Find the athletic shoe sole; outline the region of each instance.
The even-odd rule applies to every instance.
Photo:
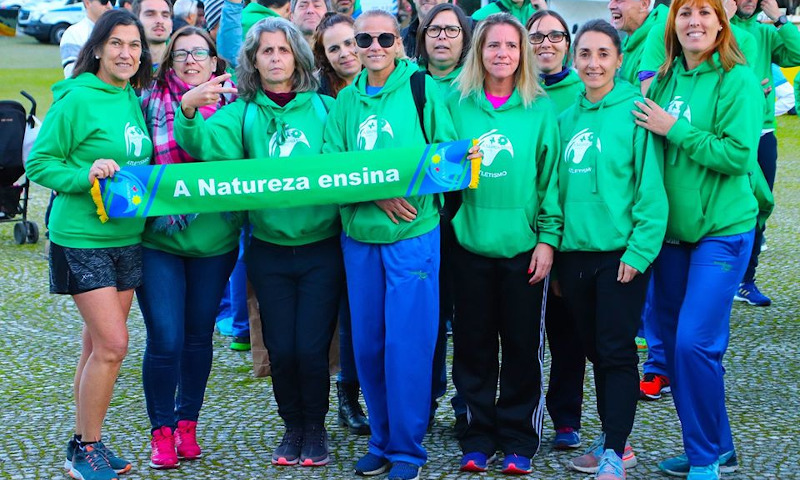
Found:
[[[129,464],[124,468],[119,470],[115,470],[115,472],[119,475],[125,474],[131,471],[132,470],[132,466],[133,465]],[[72,463],[70,460],[66,459],[63,466],[64,470],[71,475],[72,467]]]
[[[285,457],[281,457],[277,459],[272,459],[272,464],[278,466],[293,466],[298,464],[299,462],[299,458],[292,461],[286,460]]]
[[[568,469],[579,472],[591,474],[596,474],[600,466],[588,467],[581,467],[576,465],[570,460],[567,465]],[[631,458],[623,459],[623,465],[626,470],[632,469],[636,467],[638,463],[638,459],[634,456]]]
[[[532,473],[533,469],[528,469],[528,470],[517,468],[516,465],[512,463],[505,468],[501,470],[501,473],[509,475],[526,475]]]
[[[157,470],[165,470],[176,469],[180,467],[180,461],[175,464],[169,465],[165,465],[157,464],[151,461],[148,464],[150,468]]]
[[[469,460],[466,465],[461,465],[459,469],[460,471],[465,472],[482,473],[488,471],[488,466],[482,465],[477,464],[474,460]]]
[[[300,466],[307,467],[315,467],[327,465],[330,461],[330,457],[327,456],[323,459],[314,461],[310,458],[303,459],[299,462]]]
[[[85,476],[84,478],[78,471],[74,469],[70,469],[68,473],[70,477],[76,480],[85,480]]]
[[[194,456],[186,456],[178,455],[179,460],[193,461],[194,460],[200,459],[203,457],[202,452],[201,454]]]
[[[661,398],[663,394],[671,394],[671,386],[667,386],[662,388],[658,394],[654,395],[648,394],[641,390],[640,391],[640,398],[644,400],[657,400]]]
[[[740,295],[734,295],[734,300],[747,303],[748,304],[752,306],[770,306],[772,301],[768,302],[764,302],[760,303],[752,301],[744,297],[738,296]]]
[[[380,475],[388,471],[390,467],[390,463],[388,462],[377,469],[369,471],[360,471],[356,470],[354,474],[361,476],[373,476]]]

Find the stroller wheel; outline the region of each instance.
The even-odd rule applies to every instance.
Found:
[[[27,234],[27,226],[24,224],[28,222],[22,222],[14,224],[14,233],[13,231],[15,242],[20,245],[21,245],[26,243],[28,235]]]
[[[34,222],[22,222],[26,224],[27,236],[26,241],[30,244],[34,244],[38,242],[39,236],[39,230],[37,224]]]

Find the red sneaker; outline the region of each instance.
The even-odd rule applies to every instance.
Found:
[[[640,397],[644,400],[657,400],[661,398],[662,394],[666,393],[670,393],[671,389],[670,385],[669,378],[663,375],[649,373],[644,375],[643,379],[640,382]]]
[[[196,429],[197,421],[179,420],[175,435],[175,442],[178,458],[186,460],[194,460],[202,457],[202,451],[196,440]]]
[[[168,426],[163,426],[152,432],[151,447],[151,460],[149,466],[155,469],[173,469],[179,467],[179,461],[176,453],[175,440],[172,430]]]

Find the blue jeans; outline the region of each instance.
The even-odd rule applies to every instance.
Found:
[[[233,271],[225,288],[224,294],[221,300],[217,321],[227,318],[232,318],[232,337],[249,337],[249,314],[247,304],[247,275],[244,257],[246,247],[250,241],[250,233],[253,228],[248,225],[243,228],[240,238],[239,255]]]
[[[705,466],[717,461],[720,454],[733,450],[733,441],[725,403],[724,371],[722,360],[728,346],[730,331],[730,314],[734,295],[748,262],[754,236],[752,229],[748,233],[721,237],[705,237],[695,246],[671,245],[665,244],[654,264],[653,276],[654,288],[652,307],[656,333],[663,342],[674,402],[682,425],[684,447],[691,466]]]
[[[138,301],[145,322],[147,337],[143,361],[143,384],[148,415],[153,429],[163,426],[174,427],[179,419],[197,421],[212,363],[212,339],[217,309],[226,283],[237,257],[237,250],[218,256],[198,258],[183,257],[148,248],[143,248],[143,285],[136,290]]]

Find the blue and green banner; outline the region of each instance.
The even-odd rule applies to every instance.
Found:
[[[447,192],[477,187],[481,159],[467,160],[468,149],[475,143],[472,139],[406,148],[348,152],[293,157],[128,167],[123,168],[112,177],[94,183],[92,193],[101,221],[122,217],[139,217],[337,204]]]

